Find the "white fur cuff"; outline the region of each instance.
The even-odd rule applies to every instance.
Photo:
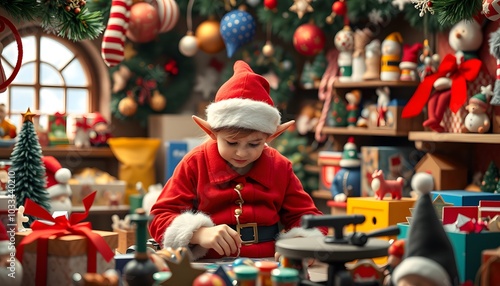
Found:
[[[179,247],[188,247],[194,232],[201,227],[211,227],[215,225],[209,216],[200,212],[196,213],[190,212],[185,212],[175,218],[165,232],[163,238],[163,247],[170,247],[175,249]],[[191,249],[193,258],[195,260],[205,255],[209,250],[197,245]]]
[[[299,227],[296,227],[291,229],[287,232],[286,233],[282,233],[278,236],[278,240],[281,239],[291,238],[298,237],[306,237],[323,236],[322,232],[319,229],[315,228],[307,229]]]

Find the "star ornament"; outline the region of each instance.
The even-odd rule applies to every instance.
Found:
[[[294,4],[288,9],[291,11],[297,13],[299,19],[301,19],[304,15],[304,14],[309,12],[309,13],[314,11],[314,10],[310,4],[312,0],[294,0]]]
[[[32,114],[29,107],[25,113],[21,113],[21,114],[23,117],[23,123],[27,121],[29,121],[33,123],[33,117],[34,117],[37,115],[33,113]]]

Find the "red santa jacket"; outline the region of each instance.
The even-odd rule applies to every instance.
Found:
[[[284,228],[285,233],[280,234],[279,238],[302,236],[325,235],[328,229],[304,229],[300,227],[301,217],[306,214],[321,215],[310,196],[305,192],[299,180],[293,172],[291,162],[272,147],[265,147],[261,156],[246,175],[241,175],[234,171],[218,152],[216,141],[210,140],[194,149],[186,155],[176,168],[171,179],[167,182],[161,194],[151,210],[154,217],[149,227],[152,237],[166,247],[176,248],[188,245],[194,231],[203,226],[212,226],[221,224],[236,225],[235,210],[240,206],[235,202],[240,198],[234,189],[237,184],[243,184],[241,194],[244,201],[242,213],[239,218],[241,224],[256,223],[260,226],[270,226],[280,222]],[[243,245],[240,251],[241,257],[273,257],[275,250],[274,240],[250,245]],[[200,257],[213,258],[220,257],[212,249],[207,255],[207,250],[196,245],[192,250],[195,259]]]

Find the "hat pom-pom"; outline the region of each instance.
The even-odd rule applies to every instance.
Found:
[[[66,168],[60,168],[55,174],[55,178],[58,183],[65,184],[68,182],[72,175],[70,170]]]
[[[434,188],[434,182],[433,178],[431,174],[426,172],[417,172],[412,178],[411,185],[412,189],[421,193],[422,194],[429,194]]]

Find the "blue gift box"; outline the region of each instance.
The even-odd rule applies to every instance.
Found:
[[[446,232],[454,251],[460,282],[463,283],[468,280],[473,281],[475,280],[475,276],[481,265],[482,251],[488,249],[494,249],[500,246],[500,232],[462,233],[464,232]],[[410,228],[409,227],[408,223],[397,223],[398,226],[401,232],[397,239],[402,239],[406,238]]]
[[[126,254],[117,254],[114,256],[115,264],[115,270],[117,270],[120,274],[123,273],[123,270],[126,264],[130,261],[134,259],[134,253],[128,253]]]
[[[497,194],[485,192],[478,192],[459,190],[448,190],[444,191],[435,191],[431,192],[433,201],[439,194],[446,203],[451,203],[455,206],[479,206],[479,201],[484,200],[496,201],[500,200],[500,194]]]

